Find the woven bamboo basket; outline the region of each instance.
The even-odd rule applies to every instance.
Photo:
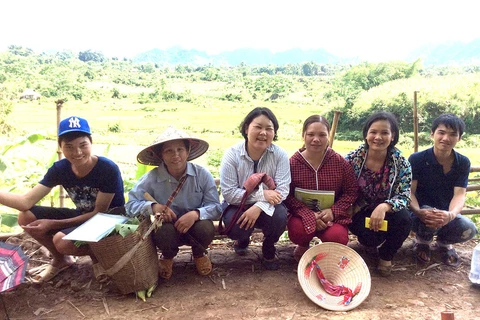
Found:
[[[371,287],[371,278],[369,270],[364,261],[358,253],[352,249],[344,245],[331,242],[326,242],[317,245],[306,251],[299,262],[297,271],[298,279],[303,290],[310,300],[325,309],[335,311],[347,311],[357,307],[368,297]],[[316,271],[309,268],[313,259],[319,259],[317,263],[321,269],[326,279],[335,285],[343,285],[353,290],[359,285],[361,286],[359,293],[353,297],[350,303],[344,304],[344,296],[334,296],[329,294],[325,291],[316,274]]]
[[[157,283],[158,279],[158,258],[156,249],[151,237],[149,234],[143,241],[142,239],[151,224],[149,219],[144,219],[136,231],[124,237],[120,235],[109,236],[95,243],[90,243],[90,247],[100,264],[105,270],[107,275],[112,279],[114,283],[123,294],[134,292],[147,289]],[[139,243],[137,248],[132,254],[128,252]],[[111,270],[120,268],[117,272]],[[127,259],[122,259],[125,255]],[[130,259],[127,255],[131,255]]]

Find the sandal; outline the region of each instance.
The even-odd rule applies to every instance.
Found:
[[[309,249],[309,247],[305,247],[303,246],[297,245],[294,250],[293,253],[294,258],[298,263],[301,259],[301,258],[305,252]]]
[[[374,246],[363,246],[364,251],[367,255],[374,256],[378,256],[378,247]]]
[[[171,259],[166,259],[162,257],[159,261],[159,276],[164,279],[167,280],[171,278],[173,271],[173,258]]]
[[[100,283],[104,283],[108,282],[109,278],[107,274],[106,275],[106,271],[104,268],[101,264],[97,262],[92,265],[92,267],[95,279]]]
[[[59,268],[56,267],[50,264],[45,267],[44,267],[42,271],[32,275],[31,278],[31,282],[37,284],[41,284],[47,282],[51,280],[60,273],[70,267],[71,267],[71,265],[67,265],[63,267]]]
[[[234,243],[234,250],[237,255],[241,256],[245,256],[247,254],[248,248],[248,243],[247,246],[243,247],[240,246],[238,241],[237,239]]]
[[[208,256],[204,255],[204,256],[196,258],[194,258],[195,263],[196,267],[197,270],[200,275],[205,276],[209,275],[212,271],[212,265],[210,260]]]
[[[445,247],[439,247],[439,252],[441,253],[442,261],[445,265],[456,267],[460,264],[460,260],[459,257],[454,248],[449,249]]]
[[[429,244],[417,243],[416,243],[414,247],[414,250],[415,256],[418,262],[425,264],[429,263],[431,259],[431,249]]]
[[[391,261],[387,261],[380,259],[379,263],[377,267],[377,270],[380,275],[384,277],[388,277],[391,275],[392,267]]]
[[[280,266],[279,267],[279,262],[274,259],[276,258],[274,258],[269,260],[267,259],[263,259],[262,262],[263,267],[267,270],[269,270],[273,271],[278,270]]]

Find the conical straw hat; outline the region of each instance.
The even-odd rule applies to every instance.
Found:
[[[317,245],[311,248],[304,253],[298,265],[298,279],[303,290],[310,300],[324,309],[336,311],[348,311],[358,306],[368,297],[371,286],[371,278],[369,270],[364,261],[358,253],[347,246],[332,242],[326,242]],[[361,288],[358,294],[354,296],[349,304],[343,304],[344,296],[337,296],[331,295],[325,291],[317,276],[315,268],[310,272],[309,267],[313,259],[320,259],[316,262],[320,267],[326,279],[330,281],[333,285],[343,285],[353,290],[361,283]]]
[[[159,136],[155,140],[150,146],[146,148],[139,152],[137,156],[137,161],[142,164],[156,166],[160,165],[162,162],[159,152],[163,143],[178,140],[188,140],[190,144],[190,152],[187,161],[189,161],[199,157],[205,153],[208,149],[209,145],[206,141],[196,138],[192,137],[185,132],[170,126]]]

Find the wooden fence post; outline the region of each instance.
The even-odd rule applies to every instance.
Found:
[[[420,91],[414,91],[414,100],[413,109],[414,127],[414,152],[418,152],[418,120],[417,101],[417,93]]]
[[[61,110],[63,106],[64,101],[62,99],[58,99],[60,100],[55,101],[56,105],[57,117],[57,125],[56,127],[58,131],[58,129],[61,119]],[[59,186],[59,206],[62,207],[64,206],[64,201],[65,197],[64,190],[62,186]],[[61,160],[63,156],[60,146],[57,145],[57,150],[58,160]]]
[[[334,140],[337,127],[339,119],[339,117],[342,112],[340,111],[334,111],[334,118],[332,124],[331,131],[330,129],[329,144],[330,148],[332,148]]]

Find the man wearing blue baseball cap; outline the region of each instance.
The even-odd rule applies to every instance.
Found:
[[[30,235],[49,250],[53,257],[51,264],[32,275],[32,281],[36,283],[46,282],[55,277],[58,273],[72,265],[74,261],[71,256],[82,256],[91,254],[88,246],[75,246],[74,242],[62,238],[67,234],[99,212],[104,212],[111,208],[125,205],[123,182],[119,168],[115,163],[104,157],[91,155],[92,139],[89,125],[86,119],[74,116],[61,121],[58,130],[58,143],[65,157],[52,165],[39,183],[25,194],[21,195],[0,191],[0,204],[20,210],[17,223]],[[60,185],[64,188],[75,205],[76,209],[40,206],[35,205],[55,187]]]

